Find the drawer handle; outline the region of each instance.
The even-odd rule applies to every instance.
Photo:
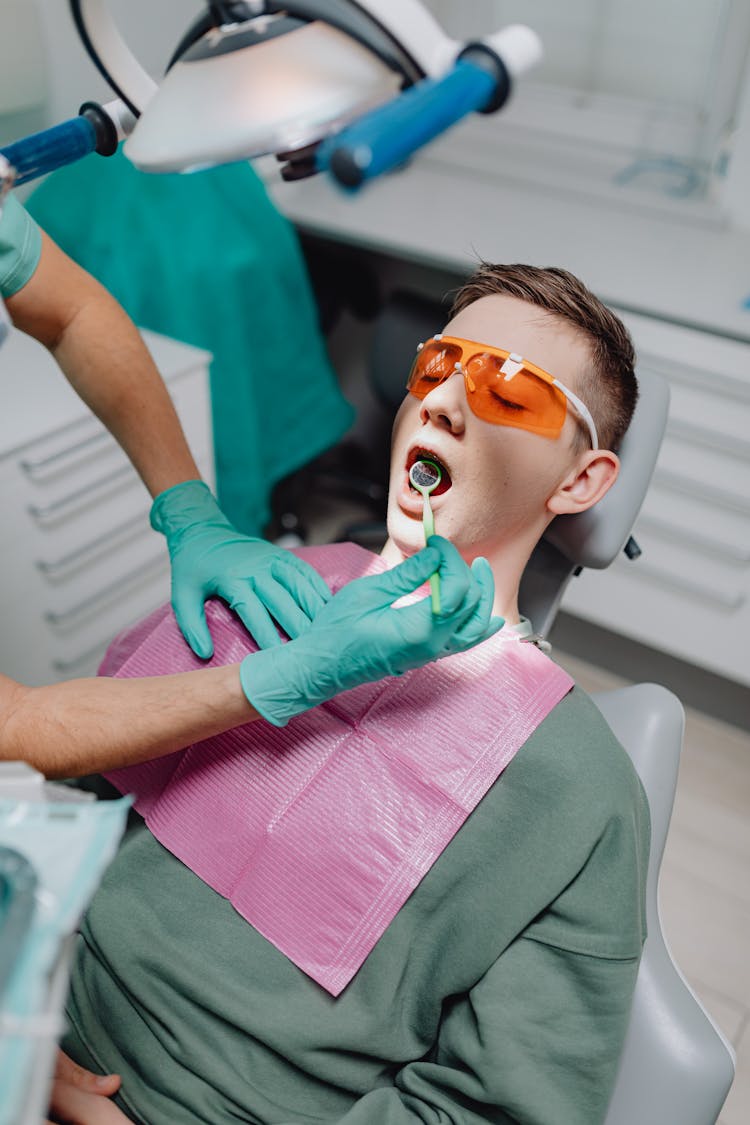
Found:
[[[750,515],[750,504],[747,500],[724,489],[679,475],[669,470],[661,469],[658,466],[652,479],[652,484],[704,501],[711,505],[715,505],[733,512],[739,512],[745,515]]]
[[[37,460],[25,458],[19,462],[21,468],[31,479],[49,472],[59,467],[60,463],[79,454],[83,453],[104,443],[104,447],[102,451],[117,448],[116,444],[107,431],[102,431],[84,438],[72,445]]]
[[[715,540],[705,535],[684,529],[651,516],[641,514],[638,519],[637,531],[646,530],[666,541],[685,546],[734,565],[745,565],[750,563],[750,551],[727,541]]]
[[[745,464],[750,458],[750,443],[734,436],[711,429],[675,419],[670,419],[667,431],[670,437],[692,445],[699,445],[712,450],[717,450],[727,455],[740,460]]]
[[[671,590],[697,598],[704,602],[709,602],[724,610],[737,610],[743,605],[746,599],[744,593],[737,591],[733,593],[720,590],[677,574],[670,570],[666,570],[639,560],[638,567],[638,575],[647,577],[666,586]]]
[[[103,656],[109,643],[109,640],[102,640],[83,653],[69,659],[65,659],[57,658],[52,661],[52,666],[54,670],[62,675],[73,673],[82,666],[89,664],[90,661],[100,656]]]
[[[57,657],[51,661],[52,668],[61,675],[74,674],[93,660],[98,658],[98,662],[117,635],[133,626],[136,622],[144,619],[151,613],[164,604],[164,600],[161,598],[152,604],[141,614],[136,618],[130,618],[121,624],[113,634],[109,634],[92,645],[83,652],[68,658]]]
[[[707,392],[712,396],[728,397],[743,404],[750,404],[750,389],[744,380],[725,373],[704,368],[697,368],[686,363],[679,363],[662,356],[647,355],[641,355],[641,366],[663,375],[670,381]]]
[[[135,483],[139,479],[131,465],[127,464],[117,470],[74,492],[69,494],[46,506],[29,505],[27,511],[37,522],[44,523],[60,518],[92,498],[97,498],[98,494],[105,495],[122,483]]]
[[[144,516],[140,515],[129,520],[105,534],[90,541],[68,554],[50,562],[38,560],[36,564],[40,572],[51,581],[58,579],[67,572],[88,561],[113,550],[122,544],[122,540],[140,537],[150,530],[149,525]]]
[[[46,621],[55,628],[64,629],[73,627],[79,619],[87,618],[93,613],[105,607],[120,596],[141,584],[143,580],[166,569],[167,561],[165,553],[160,551],[159,555],[151,558],[134,570],[97,591],[84,601],[60,613],[53,611],[47,611],[44,616]]]

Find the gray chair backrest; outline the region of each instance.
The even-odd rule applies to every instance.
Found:
[[[735,1053],[699,1002],[672,959],[662,931],[658,905],[658,880],[676,787],[684,724],[684,712],[678,699],[665,688],[652,684],[642,684],[595,695],[594,700],[631,759],[646,791],[651,816],[651,845],[647,883],[647,917],[648,935],[639,969],[628,1030],[613,1094],[604,1125],[714,1125],[734,1077]]]
[[[622,466],[617,480],[605,497],[589,511],[577,515],[556,517],[533,552],[521,581],[519,607],[542,636],[549,632],[569,580],[582,567],[602,568],[609,566],[630,540],[632,529],[652,476],[666,424],[669,402],[669,385],[661,375],[638,366],[639,401],[630,426],[618,452]],[[448,309],[438,300],[399,290],[391,295],[377,318],[370,354],[370,377],[374,389],[383,403],[395,410],[403,398],[405,381],[418,344],[440,330],[448,318]]]

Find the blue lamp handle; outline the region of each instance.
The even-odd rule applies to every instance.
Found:
[[[15,185],[22,184],[79,159],[96,150],[97,136],[94,126],[88,118],[79,116],[45,130],[35,133],[1,148],[0,152],[16,170]]]
[[[397,98],[366,114],[336,135],[323,141],[317,151],[316,162],[319,169],[329,171],[339,183],[348,188],[358,188],[365,180],[370,179],[401,164],[418,149],[470,113],[492,108],[498,92],[498,80],[496,75],[467,59],[460,59],[451,71],[437,79],[427,78],[411,87]]]

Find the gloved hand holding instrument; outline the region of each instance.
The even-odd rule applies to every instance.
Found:
[[[179,626],[189,645],[199,657],[206,659],[213,655],[213,644],[206,621],[203,603],[208,597],[217,596],[223,599],[238,616],[261,648],[279,646],[281,642],[274,621],[292,638],[309,629],[311,621],[331,597],[330,590],[315,570],[301,559],[265,540],[247,536],[237,531],[224,515],[205,484],[196,480],[181,483],[159,494],[151,507],[151,525],[166,536],[172,568],[172,606]]]
[[[497,632],[504,623],[503,618],[492,616],[495,582],[487,559],[477,558],[469,568],[453,545],[440,536],[431,537],[427,547],[387,572],[355,580],[342,588],[316,615],[311,628],[285,644],[248,655],[240,666],[240,679],[245,696],[262,716],[278,727],[294,716],[360,684],[403,673],[441,657],[466,650]],[[434,614],[429,597],[395,609],[393,603],[417,589],[438,571],[441,579],[441,609]]]

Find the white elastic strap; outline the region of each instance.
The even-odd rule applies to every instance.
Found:
[[[585,405],[577,395],[556,379],[553,379],[554,385],[560,389],[571,403],[587,426],[593,450],[597,450],[599,447],[597,431],[591,414]]]

